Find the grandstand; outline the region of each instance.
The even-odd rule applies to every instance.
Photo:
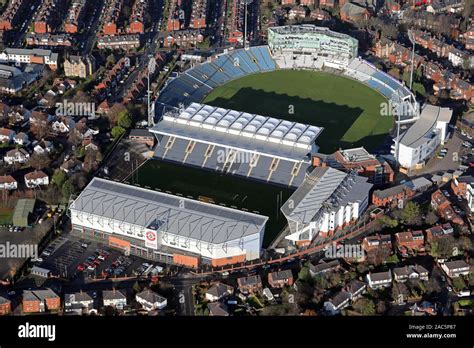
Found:
[[[158,117],[170,107],[183,109],[192,103],[199,103],[215,88],[223,85],[232,80],[251,74],[273,71],[279,69],[304,69],[329,71],[358,81],[377,91],[391,102],[393,114],[400,115],[401,124],[415,121],[419,116],[419,108],[414,96],[408,88],[394,78],[379,70],[367,61],[357,57],[357,40],[347,35],[334,32],[326,28],[309,25],[271,27],[268,32],[269,42],[268,46],[257,46],[244,49],[227,50],[220,54],[210,58],[205,62],[190,69],[168,82],[161,91],[155,108],[159,113]]]
[[[310,157],[319,149],[314,142],[321,132],[323,128],[278,119],[200,104],[192,103],[183,112],[167,111],[162,118],[150,131],[156,135],[159,143],[155,150],[155,157],[163,160],[258,180],[288,187],[297,187],[303,181],[306,171],[310,165]]]

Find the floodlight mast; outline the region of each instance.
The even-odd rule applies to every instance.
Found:
[[[154,118],[152,114],[151,105],[151,101],[150,80],[150,74],[155,72],[156,66],[156,62],[154,59],[153,55],[148,55],[149,60],[147,70],[147,104],[148,122],[148,126],[151,127],[154,125]]]
[[[412,29],[408,30],[408,35],[409,39],[412,44],[411,66],[410,77],[410,82],[409,87],[411,91],[412,89],[413,82],[414,64],[415,46],[415,40],[414,35]]]

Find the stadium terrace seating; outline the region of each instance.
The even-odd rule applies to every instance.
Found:
[[[162,90],[158,99],[159,103],[177,107],[181,104],[188,105],[192,102],[201,101],[212,89],[224,84],[231,80],[253,73],[276,70],[277,66],[271,55],[267,46],[252,47],[247,50],[241,49],[234,50],[221,55],[211,62],[206,62],[187,71],[168,83]],[[234,62],[238,62],[237,66]]]
[[[162,104],[177,107],[181,104],[186,106],[193,102],[201,102],[211,90],[232,80],[250,74],[278,69],[300,69],[323,70],[327,68],[332,71],[336,69],[345,76],[357,80],[378,91],[387,98],[395,102],[412,103],[415,99],[410,90],[390,76],[379,70],[370,63],[360,58],[356,58],[349,61],[342,61],[335,57],[331,57],[315,54],[298,54],[282,52],[272,56],[268,46],[257,46],[246,49],[235,49],[223,54],[212,60],[190,69],[165,85],[157,101]],[[410,101],[402,101],[402,99],[410,99]]]
[[[288,160],[275,160],[275,158],[261,154],[257,156],[252,153],[247,153],[243,151],[238,151],[234,149],[227,149],[221,146],[208,144],[170,136],[162,135],[158,145],[155,150],[155,157],[163,160],[195,167],[205,168],[210,170],[272,183],[284,186],[297,187],[301,184],[304,179],[306,171],[310,164],[305,162],[295,162]],[[272,163],[276,164],[272,169]],[[294,172],[294,168],[300,169]],[[255,161],[250,164],[254,157]],[[212,148],[212,152],[207,150]]]

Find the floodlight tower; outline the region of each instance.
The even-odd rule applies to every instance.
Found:
[[[150,74],[154,74],[156,67],[156,62],[152,54],[147,57],[149,58],[147,76],[147,105],[148,121],[148,125],[149,127],[153,126],[154,122],[154,118],[152,114],[151,106],[151,102],[150,79]]]
[[[413,31],[410,28],[408,31],[408,35],[409,39],[412,44],[411,66],[410,77],[410,82],[409,87],[411,91],[412,88],[413,80],[414,64],[415,46],[415,40]]]

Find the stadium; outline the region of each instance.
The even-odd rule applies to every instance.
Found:
[[[394,124],[393,117],[380,117],[380,103],[389,101],[394,113],[403,123],[418,119],[418,109],[413,94],[402,84],[357,56],[358,41],[349,36],[311,25],[270,28],[268,45],[240,49],[226,50],[168,80],[155,103],[155,124],[149,129],[158,140],[153,159],[141,167],[128,183],[140,186],[93,181],[71,207],[74,229],[79,233],[96,235],[130,251],[154,259],[166,258],[172,262],[196,267],[202,260],[216,266],[256,259],[263,247],[268,247],[277,235],[282,235],[291,243],[299,246],[308,244],[317,236],[331,236],[339,229],[356,222],[368,205],[371,186],[365,178],[333,168],[315,168],[312,161],[315,154],[332,151],[340,147],[371,146],[367,139],[378,144]],[[149,235],[155,241],[152,247],[146,239]],[[100,222],[102,229],[94,221]]]

